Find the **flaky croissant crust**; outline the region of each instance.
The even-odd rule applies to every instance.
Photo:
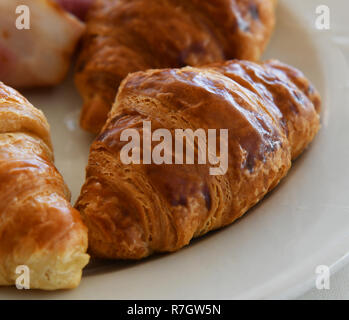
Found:
[[[232,61],[214,64],[201,68],[165,69],[134,73],[128,76],[121,85],[114,106],[102,131],[91,147],[85,182],[76,206],[80,211],[89,231],[89,244],[91,253],[96,256],[108,258],[137,259],[145,257],[155,252],[165,252],[178,250],[189,243],[191,239],[231,223],[264,197],[287,173],[291,165],[291,160],[297,157],[313,139],[319,128],[320,96],[302,73],[293,68],[274,60],[259,64],[245,61]],[[120,158],[120,151],[127,142],[121,142],[120,135],[127,128],[137,129],[142,137],[142,121],[151,121],[153,130],[164,127],[173,133],[175,129],[229,129],[229,164],[227,174],[220,176],[209,175],[209,165],[157,165],[136,164],[124,165]]]
[[[118,87],[121,82],[129,73],[144,70],[158,68],[179,68],[188,65],[197,66],[219,61],[224,61],[232,58],[251,60],[259,59],[269,39],[275,23],[274,10],[277,1],[269,0],[212,0],[208,1],[196,0],[97,0],[94,7],[90,11],[87,23],[87,30],[85,34],[77,66],[76,77],[77,86],[84,99],[84,105],[81,116],[81,126],[88,131],[98,133],[106,120]]]
[[[87,247],[87,231],[81,220],[78,212],[69,203],[70,193],[61,176],[53,164],[53,156],[48,124],[42,112],[35,108],[23,97],[19,93],[0,82],[0,285],[14,285],[19,276],[16,272],[16,267],[24,265],[30,268],[30,288],[37,288],[49,290],[69,288],[74,288],[79,284],[83,267],[88,263],[89,258],[86,253]]]

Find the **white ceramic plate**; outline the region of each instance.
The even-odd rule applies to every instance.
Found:
[[[295,298],[314,285],[316,265],[325,264],[335,270],[347,260],[349,249],[349,125],[348,91],[349,85],[348,65],[343,53],[343,38],[339,31],[318,31],[315,27],[315,6],[326,3],[331,7],[332,28],[345,31],[346,18],[343,25],[335,25],[335,17],[349,10],[348,2],[344,0],[327,1],[313,0],[280,0],[277,29],[265,57],[274,57],[300,68],[315,84],[323,96],[322,130],[307,152],[295,163],[290,173],[277,189],[239,221],[226,228],[195,241],[189,246],[174,254],[157,256],[137,263],[119,262],[95,262],[86,268],[80,288],[70,291],[48,292],[32,291],[21,292],[13,288],[0,289],[0,298],[28,299],[33,298],[58,299],[209,299],[252,298]],[[57,165],[71,188],[74,202],[84,179],[84,171],[87,161],[89,145],[93,137],[79,129],[77,122],[81,101],[70,78],[62,85],[54,89],[24,92],[33,104],[45,112],[51,125]]]

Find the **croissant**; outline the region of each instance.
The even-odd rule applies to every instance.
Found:
[[[180,68],[188,65],[197,66],[230,59],[258,60],[262,53],[269,39],[275,23],[274,11],[276,4],[276,0],[251,0],[247,1],[233,0],[212,0],[208,1],[194,0],[97,0],[89,12],[87,20],[87,26],[76,70],[76,84],[83,98],[84,103],[80,121],[82,128],[98,134],[104,124],[115,97],[116,91],[121,82],[129,73],[144,70],[158,68]]]
[[[42,112],[33,107],[29,102],[16,91],[0,82],[0,285],[14,285],[19,276],[16,272],[18,266],[26,266],[30,269],[29,287],[50,290],[76,287],[80,281],[83,267],[88,263],[89,257],[86,253],[87,247],[87,230],[81,220],[79,213],[68,202],[70,193],[61,176],[53,164],[53,156],[48,123]]]
[[[193,238],[230,224],[263,198],[289,171],[292,161],[311,143],[319,128],[320,96],[301,72],[278,61],[272,60],[260,64],[244,61],[233,61],[212,64],[201,68],[164,69],[133,73],[122,82],[114,105],[102,131],[91,146],[85,182],[76,205],[89,229],[89,247],[92,254],[98,257],[118,259],[141,259],[155,252],[173,252],[188,244]],[[221,174],[211,174],[211,162],[171,162],[177,154],[176,149],[166,163],[145,160],[147,144],[145,123],[150,123],[153,135],[151,147],[154,159],[155,150],[166,139],[154,135],[159,128],[166,128],[171,134],[172,152],[178,130],[203,130],[208,134],[209,130],[227,130],[228,158],[226,171],[221,170]],[[132,156],[138,152],[142,155],[140,161],[124,162],[122,155],[129,143],[133,143]],[[187,152],[192,148],[195,152],[195,159],[199,159],[200,148],[199,139],[186,146]],[[130,142],[122,135],[130,129],[139,134],[138,146],[135,139]],[[215,143],[221,154],[224,147],[217,137]]]
[[[69,12],[70,12],[79,18],[79,19],[84,20],[90,7],[94,0],[53,0],[57,3],[64,9]]]

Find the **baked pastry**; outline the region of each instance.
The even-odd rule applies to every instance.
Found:
[[[81,20],[85,20],[86,15],[90,7],[94,0],[52,0],[54,1],[67,11],[70,12],[81,19]]]
[[[16,88],[50,86],[59,84],[65,77],[70,66],[71,57],[74,52],[76,45],[82,34],[85,28],[84,24],[71,14],[62,9],[59,5],[52,0],[0,0],[0,80],[8,85]],[[20,29],[24,27],[29,27],[30,29]],[[19,26],[15,24],[19,22]]]
[[[300,71],[274,60],[259,64],[251,62],[237,60],[196,68],[151,70],[131,74],[121,84],[116,100],[104,128],[91,147],[85,182],[76,205],[89,230],[89,249],[94,256],[117,259],[137,259],[146,257],[155,252],[169,252],[178,250],[189,243],[193,238],[229,224],[240,217],[274,188],[290,169],[291,163],[311,142],[319,128],[320,96]],[[161,128],[167,129],[174,138],[178,129],[204,130],[208,135],[209,129],[228,129],[228,165],[226,174],[212,175],[210,163],[200,164],[198,160],[193,164],[173,162],[169,164],[157,164],[145,162],[145,122],[151,123],[152,133]],[[138,133],[141,141],[132,152],[140,151],[141,161],[128,164],[122,158],[123,149],[131,143],[122,135],[128,128]],[[192,145],[197,159],[200,147],[198,142]],[[172,140],[172,155],[177,153]],[[156,144],[153,139],[152,150],[154,155]]]
[[[83,267],[88,263],[89,257],[86,253],[87,247],[87,230],[81,220],[79,213],[68,202],[70,193],[61,176],[53,164],[53,156],[48,123],[42,112],[33,107],[29,102],[16,91],[6,86],[0,82],[0,285],[14,285],[19,276],[16,272],[16,268],[23,265],[27,266],[30,271],[30,288],[37,288],[49,290],[71,288],[76,287],[80,281]]]
[[[275,23],[274,10],[277,1],[271,0],[212,0],[208,1],[194,0],[96,0],[88,15],[87,26],[76,70],[76,84],[84,100],[84,104],[81,116],[81,125],[85,130],[98,133],[106,120],[121,81],[131,72],[157,68],[179,68],[187,65],[196,66],[235,58],[239,59],[254,60],[259,59],[269,39]]]

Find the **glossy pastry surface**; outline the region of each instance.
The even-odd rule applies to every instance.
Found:
[[[0,82],[0,285],[14,285],[19,276],[16,272],[16,267],[24,265],[30,269],[30,288],[48,290],[74,288],[80,283],[82,268],[88,263],[89,257],[86,253],[87,247],[87,230],[81,220],[79,212],[70,205],[70,193],[61,176],[53,164],[53,156],[48,123],[42,112],[35,108],[22,96],[16,91]]]
[[[269,39],[275,23],[274,12],[276,1],[270,0],[212,0],[208,1],[194,0],[97,0],[89,13],[87,21],[87,30],[85,34],[76,72],[76,82],[79,90],[84,100],[84,105],[81,116],[81,126],[88,131],[98,133],[105,122],[120,83],[129,73],[144,70],[158,68],[179,68],[188,65],[196,66],[234,58],[252,60],[259,59]]]
[[[264,197],[287,173],[293,160],[311,143],[319,128],[320,96],[300,71],[274,60],[259,64],[251,62],[234,60],[223,63],[218,63],[199,68],[187,67],[180,69],[161,69],[131,74],[122,83],[114,105],[104,128],[91,147],[85,182],[76,206],[80,211],[89,231],[89,241],[91,253],[98,257],[129,259],[139,259],[156,252],[176,251],[189,243],[191,239],[233,222]],[[144,121],[150,121],[153,132],[157,129],[166,128],[174,135],[175,129],[228,129],[228,169],[225,175],[209,175],[209,164],[131,164],[124,164],[119,154],[127,142],[121,141],[121,134],[127,129],[136,129],[143,136]],[[144,155],[144,149],[140,143]]]

